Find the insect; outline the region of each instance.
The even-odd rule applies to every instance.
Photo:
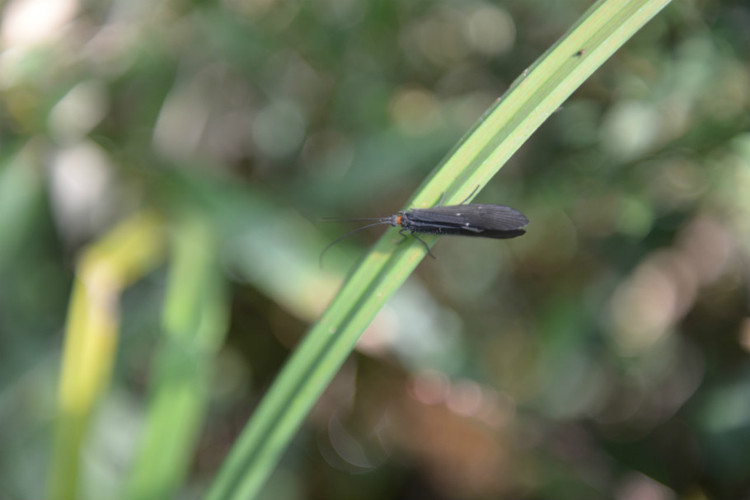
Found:
[[[387,217],[347,219],[336,219],[340,221],[376,221],[353,230],[334,240],[321,253],[320,262],[328,249],[343,239],[357,232],[379,225],[389,224],[394,227],[400,226],[399,234],[403,236],[408,231],[424,245],[429,255],[435,258],[427,244],[416,234],[456,235],[474,237],[504,239],[513,238],[525,234],[525,228],[529,222],[523,214],[507,206],[491,204],[465,204],[474,192],[459,205],[442,206],[442,201],[435,207],[424,209],[411,208]]]

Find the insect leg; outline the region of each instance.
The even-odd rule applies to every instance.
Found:
[[[412,236],[422,243],[426,250],[429,256],[437,260],[437,258],[431,251],[429,247],[426,242],[419,237],[413,232],[412,231]]]
[[[466,199],[463,200],[460,204],[460,205],[464,205],[470,199],[471,199],[478,190],[480,186],[481,185],[477,185],[473,191],[468,195]]]

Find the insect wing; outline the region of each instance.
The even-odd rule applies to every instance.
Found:
[[[470,226],[478,228],[482,231],[473,236],[489,238],[513,238],[525,234],[525,228],[529,222],[525,216],[512,208],[500,205],[477,204],[472,206],[477,209],[471,211],[468,217]],[[470,233],[462,233],[468,235]]]
[[[529,221],[523,214],[509,207],[490,204],[470,204],[466,205],[444,206],[421,210],[406,211],[410,221],[416,225],[431,224],[459,229],[465,229],[472,232],[497,231],[511,231],[521,229],[527,225]]]
[[[413,232],[491,238],[511,238],[519,236],[525,233],[524,227],[528,224],[528,219],[519,212],[511,208],[499,205],[481,204],[470,204],[466,205],[442,206],[427,209],[413,209],[403,213],[403,227]]]
[[[465,215],[461,213],[460,206],[440,206],[427,209],[412,209],[404,212],[410,222],[419,225],[432,225],[448,227],[460,227],[465,225],[467,221]]]
[[[528,225],[529,221],[524,215],[516,210],[506,206],[486,204],[469,205],[474,208],[469,215],[471,225],[481,228],[487,231],[504,231],[521,229]]]

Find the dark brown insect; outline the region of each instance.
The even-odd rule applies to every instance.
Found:
[[[516,210],[506,206],[491,204],[463,204],[446,206],[439,205],[426,209],[408,209],[387,217],[346,219],[336,219],[340,221],[376,221],[346,233],[329,244],[321,254],[320,260],[328,249],[343,239],[355,233],[374,226],[388,224],[401,227],[399,233],[403,235],[407,230],[424,245],[430,255],[434,257],[428,246],[416,233],[426,234],[449,235],[502,239],[514,238],[525,234],[525,228],[529,222],[525,216]]]

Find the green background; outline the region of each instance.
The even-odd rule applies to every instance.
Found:
[[[675,2],[658,15],[551,116],[475,200],[512,206],[530,217],[528,235],[508,242],[442,237],[412,278],[385,307],[315,408],[262,493],[262,498],[389,499],[446,498],[739,498],[750,494],[750,331],[746,284],[750,198],[750,9],[742,2]],[[42,498],[50,451],[64,327],[77,256],[127,215],[146,207],[163,215],[168,234],[181,234],[186,214],[201,213],[211,229],[228,333],[216,353],[205,421],[188,455],[189,469],[178,498],[200,498],[245,422],[291,350],[380,230],[358,235],[332,249],[319,269],[319,251],[353,225],[321,222],[321,217],[376,217],[396,212],[444,155],[515,79],[577,20],[589,2],[250,1],[217,2],[54,2],[29,15],[30,2],[10,2],[3,7],[0,79],[0,498]],[[143,422],[167,283],[168,261],[124,292],[119,313],[123,323],[112,381],[91,422],[82,461],[82,498],[117,498],[126,487]]]

